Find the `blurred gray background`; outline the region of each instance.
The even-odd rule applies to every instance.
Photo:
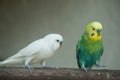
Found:
[[[43,37],[49,33],[58,33],[64,36],[64,45],[58,50],[54,56],[47,61],[47,65],[52,66],[60,67],[73,68],[79,68],[77,67],[76,58],[76,44],[78,40],[84,31],[85,26],[90,22],[94,21],[98,21],[102,23],[103,27],[103,31],[104,49],[104,53],[102,57],[101,63],[105,65],[106,65],[105,69],[120,69],[120,18],[120,0],[0,0],[0,57],[1,59],[5,59],[10,56],[11,56],[16,53],[21,49],[23,48],[33,41]]]

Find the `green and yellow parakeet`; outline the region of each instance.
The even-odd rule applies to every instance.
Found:
[[[86,71],[88,70],[86,69],[91,69],[93,65],[102,66],[104,65],[100,65],[100,59],[103,53],[103,44],[101,32],[102,30],[102,24],[98,22],[92,22],[87,25],[83,34],[81,37],[81,39],[77,42],[76,49],[76,55],[77,61],[79,68],[84,69]]]

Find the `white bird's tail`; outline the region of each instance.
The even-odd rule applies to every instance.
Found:
[[[13,64],[18,63],[22,63],[24,59],[22,58],[24,58],[21,54],[18,54],[14,55],[9,58],[5,60],[0,62],[0,66],[12,65]]]
[[[8,64],[9,63],[13,62],[12,58],[11,60],[7,59],[9,60],[5,60],[1,62],[0,61],[0,66],[4,66]]]

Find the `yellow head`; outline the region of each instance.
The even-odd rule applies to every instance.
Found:
[[[102,24],[98,22],[93,22],[89,23],[86,27],[85,33],[86,31],[88,34],[88,39],[89,39],[93,41],[97,41],[102,39],[101,34],[102,28]]]

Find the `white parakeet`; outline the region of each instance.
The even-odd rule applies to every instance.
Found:
[[[32,72],[31,68],[33,68],[29,65],[32,64],[40,63],[44,66],[45,66],[46,60],[52,56],[53,56],[56,50],[62,45],[63,41],[63,37],[59,34],[49,34],[47,35],[41,39],[35,41],[31,43],[26,47],[20,50],[19,52],[12,56],[1,62],[0,61],[0,66],[10,65],[14,64],[18,64],[21,63],[25,65],[25,67],[27,67],[30,71],[31,72]]]

